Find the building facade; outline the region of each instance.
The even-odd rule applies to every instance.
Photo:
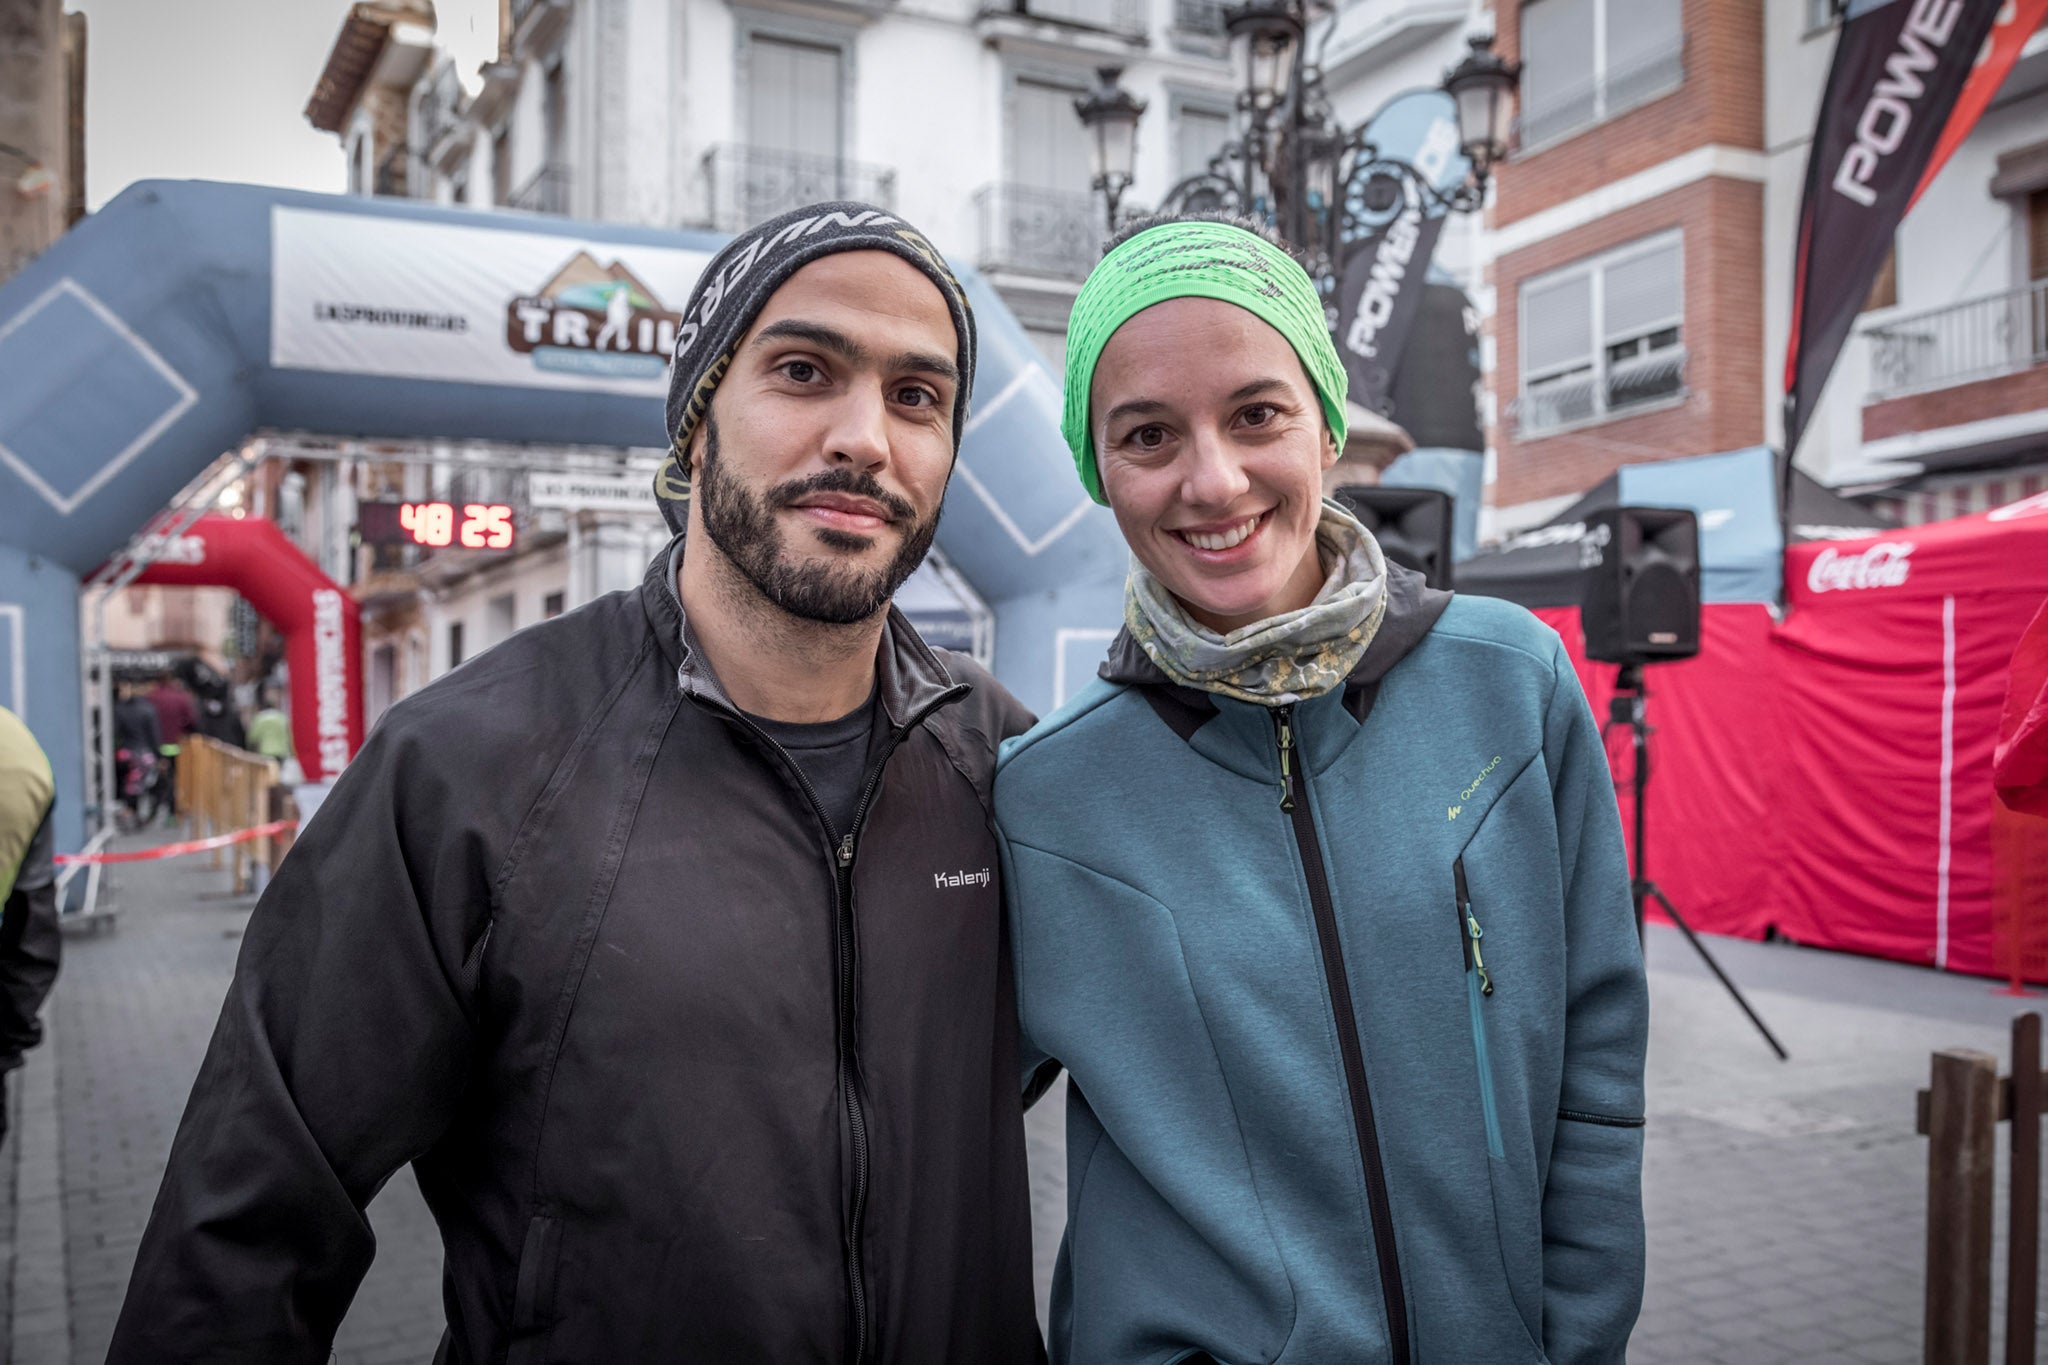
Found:
[[[1843,352],[1799,455],[1801,464],[1905,524],[1976,512],[2048,490],[2048,28],[2034,34],[1981,119],[1898,228],[1893,254]],[[1838,27],[1827,5],[1817,0],[1771,0],[1766,17],[1772,61],[1768,73],[1767,345],[1770,356],[1781,357],[1789,316],[1793,246],[1805,158]],[[1778,437],[1783,374],[1775,360],[1766,377],[1765,401],[1771,439]]]
[[[1494,289],[1488,527],[1496,536],[1542,522],[1622,464],[1780,443],[1795,241],[1807,156],[1840,22],[1829,0],[1502,0],[1496,7],[1500,48],[1524,63],[1516,151],[1501,169],[1486,250]],[[1980,122],[1908,217],[1797,454],[1802,469],[1904,522],[1977,511],[2048,488],[2048,197],[2048,33],[2036,34]]]

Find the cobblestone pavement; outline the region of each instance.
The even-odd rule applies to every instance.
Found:
[[[1804,949],[1711,940],[1710,945],[1794,1054],[1779,1064],[1674,931],[1651,931],[1652,1013],[1646,1190],[1649,1231],[1648,1295],[1629,1358],[1639,1365],[1918,1362],[1925,1147],[1912,1130],[1913,1099],[1935,1047],[1970,1046],[2007,1058],[2007,1020],[2022,1007],[1983,981]],[[114,869],[108,898],[120,917],[110,929],[67,939],[64,969],[47,1014],[52,1039],[7,1083],[11,1125],[0,1167],[0,1339],[17,1365],[102,1361],[173,1133],[229,978],[251,900],[224,894],[227,878],[203,857]],[[336,1342],[341,1365],[430,1361],[441,1327],[439,1239],[409,1173],[401,1172],[370,1207],[379,1253]],[[1060,1165],[1061,1089],[1029,1116],[1042,1304],[1065,1207]]]

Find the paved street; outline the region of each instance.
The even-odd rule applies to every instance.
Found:
[[[1715,1365],[1918,1361],[1925,1147],[1912,1131],[1913,1095],[1937,1046],[1972,1046],[2005,1056],[2007,1018],[2020,1005],[1980,981],[1830,954],[1714,940],[1712,945],[1795,1055],[1778,1064],[1674,931],[1651,935],[1653,1013],[1647,1194],[1650,1235],[1649,1294],[1630,1360]],[[51,1039],[8,1084],[12,1126],[0,1163],[0,1308],[17,1365],[102,1360],[172,1134],[229,976],[251,901],[223,894],[228,879],[200,857],[110,870],[108,900],[121,917],[111,929],[67,940],[65,967],[48,1013]],[[399,1174],[370,1208],[380,1254],[336,1342],[342,1365],[429,1361],[440,1329],[436,1233],[408,1173]],[[1041,1219],[1040,1282],[1049,1272],[1063,1199],[1058,1180],[1058,1096],[1033,1113],[1033,1157],[1043,1169],[1033,1204]]]

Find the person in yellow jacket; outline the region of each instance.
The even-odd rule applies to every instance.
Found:
[[[61,942],[54,871],[52,814],[56,798],[51,765],[25,724],[10,711],[0,707],[0,903],[5,903],[0,918],[0,1140],[5,1136],[4,1076],[21,1064],[23,1054],[42,1039],[39,1010],[57,975]]]

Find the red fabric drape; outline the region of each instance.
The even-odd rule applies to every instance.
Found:
[[[1700,930],[1757,938],[1773,926],[1795,940],[1976,973],[2003,974],[2017,961],[2034,980],[2048,973],[2048,912],[2032,894],[2014,902],[2015,857],[2038,853],[1995,826],[1994,758],[2008,685],[2048,688],[2048,641],[2020,643],[2048,591],[2048,497],[1977,517],[1890,532],[1868,540],[1794,545],[1785,560],[1791,609],[1782,623],[1763,605],[1717,604],[1702,609],[1702,652],[1696,659],[1645,668],[1652,732],[1647,871]],[[1606,721],[1615,668],[1585,661],[1577,611],[1538,612],[1564,638],[1597,716]],[[1612,727],[1607,744],[1625,828],[1631,821],[1633,755],[1626,727]],[[2048,736],[2011,720],[2007,763],[2022,766]],[[2048,728],[2048,699],[2035,723]]]

